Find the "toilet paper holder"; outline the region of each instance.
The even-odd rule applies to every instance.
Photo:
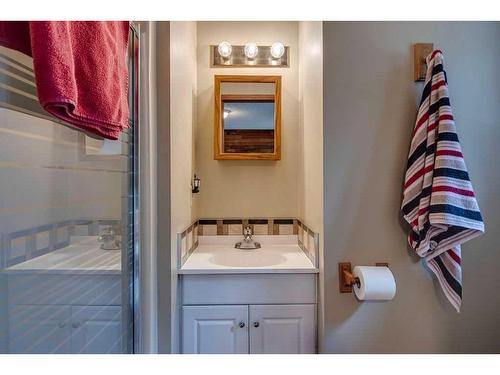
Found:
[[[355,284],[359,289],[360,285],[360,279],[352,274],[352,266],[350,262],[342,262],[338,264],[339,268],[339,289],[340,293],[352,293],[352,289]],[[375,263],[375,266],[388,267],[388,263],[384,263]]]

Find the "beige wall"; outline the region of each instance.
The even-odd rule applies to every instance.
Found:
[[[322,232],[323,218],[323,119],[323,87],[322,22],[299,22],[299,101],[300,105],[299,116],[299,143],[300,153],[299,164],[301,172],[299,176],[299,215],[307,224],[310,228],[317,232]]]
[[[194,198],[197,217],[271,217],[298,217],[298,180],[299,142],[298,65],[297,52],[298,22],[198,22],[198,78],[196,146],[196,172],[202,180],[201,192]],[[213,78],[215,74],[282,75],[282,159],[278,161],[217,161],[213,159]],[[236,45],[252,41],[258,44],[269,45],[276,41],[280,41],[291,47],[291,68],[211,68],[209,62],[209,45],[216,44],[224,40]]]
[[[194,129],[196,118],[196,77],[197,73],[196,54],[196,22],[170,22],[170,72],[171,106],[171,173],[174,177],[171,182],[172,206],[172,233],[179,233],[193,221],[191,183],[193,177],[194,141]],[[173,237],[172,241],[177,240]]]
[[[500,169],[498,165],[500,134],[500,23],[416,22],[388,22],[368,23],[330,22],[324,24],[324,85],[325,289],[326,311],[324,351],[332,353],[413,352],[500,352],[500,247],[498,243],[498,229],[500,225]],[[422,85],[413,83],[411,44],[416,42],[432,42],[444,52],[452,105],[465,158],[487,228],[487,234],[471,241],[463,247],[464,297],[462,312],[458,315],[445,299],[430,275],[415,258],[409,256],[406,244],[407,226],[401,222],[399,210],[406,159]],[[377,261],[388,262],[395,275],[398,289],[395,299],[389,302],[357,302],[352,294],[339,295],[337,265],[341,261],[351,261],[355,265],[370,265]]]
[[[320,255],[319,322],[319,332],[322,336],[323,308],[323,229],[323,59],[322,22],[300,21],[298,29],[299,61],[299,101],[300,105],[299,116],[299,156],[299,182],[298,186],[299,216],[309,227],[320,235]]]
[[[191,182],[193,177],[194,141],[193,131],[196,119],[196,40],[197,36],[196,29],[196,22],[170,22],[170,124],[171,186],[171,262],[173,271],[171,280],[172,312],[172,352],[177,352],[178,319],[177,288],[177,275],[175,271],[177,266],[177,238],[176,234],[182,232],[194,219],[192,204]],[[161,143],[157,147],[162,148]]]

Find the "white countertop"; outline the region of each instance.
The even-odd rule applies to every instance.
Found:
[[[121,250],[101,250],[96,236],[72,236],[70,245],[52,252],[15,265],[2,271],[9,274],[18,273],[63,274],[121,274]]]
[[[261,249],[245,250],[234,248],[235,243],[242,240],[242,236],[198,236],[199,245],[189,256],[179,270],[179,274],[209,274],[232,273],[317,273],[318,269],[313,265],[311,261],[298,245],[297,236],[293,235],[260,236],[256,235],[253,240],[261,243]]]

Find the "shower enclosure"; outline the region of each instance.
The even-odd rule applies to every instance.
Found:
[[[0,46],[0,353],[134,353],[138,270],[138,211],[137,154],[139,33],[136,24],[131,24],[128,55],[129,73],[130,128],[122,134],[118,141],[99,140],[91,138],[45,112],[38,103],[31,58],[12,50]]]

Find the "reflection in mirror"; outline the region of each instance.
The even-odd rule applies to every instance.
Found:
[[[274,153],[274,95],[222,95],[223,115],[223,124],[224,132],[223,136],[224,148],[225,153]]]
[[[216,76],[215,93],[215,159],[263,159],[280,160],[280,76]]]

